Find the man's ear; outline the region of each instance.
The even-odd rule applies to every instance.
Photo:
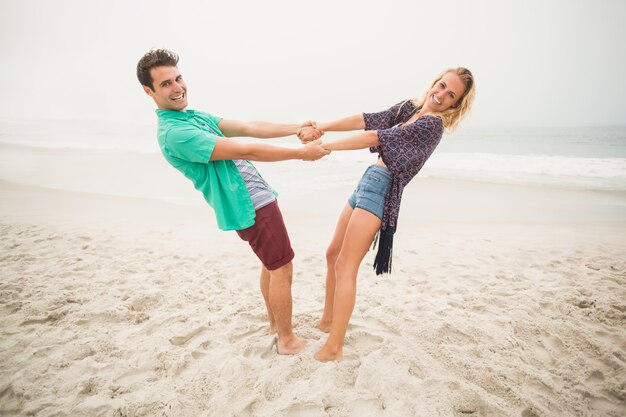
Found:
[[[144,85],[143,88],[146,94],[147,94],[152,97],[154,92],[150,87]]]

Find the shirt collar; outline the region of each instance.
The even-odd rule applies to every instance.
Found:
[[[188,108],[185,112],[179,111],[166,110],[156,109],[155,111],[158,117],[167,119],[188,120],[195,116],[195,111]]]

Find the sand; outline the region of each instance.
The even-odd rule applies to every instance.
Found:
[[[218,232],[212,212],[202,204],[179,205],[152,199],[53,190],[0,180],[0,416],[13,416],[354,416],[626,416],[626,193],[604,192],[421,179],[412,183],[403,202],[391,276],[376,277],[372,270],[373,253],[368,254],[360,272],[356,307],[348,330],[343,362],[317,363],[312,356],[326,338],[313,326],[322,314],[326,247],[350,185],[301,187],[281,191],[280,201],[297,255],[294,264],[294,323],[297,334],[310,340],[305,352],[294,356],[278,356],[265,319],[265,308],[258,287],[259,262],[234,233]],[[278,171],[268,173],[270,182],[278,182]]]

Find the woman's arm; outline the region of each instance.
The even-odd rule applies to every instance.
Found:
[[[378,132],[374,130],[361,132],[348,137],[321,144],[326,149],[330,151],[335,151],[364,149],[376,146],[379,144]]]
[[[364,118],[362,112],[348,117],[336,120],[331,122],[318,124],[317,128],[322,131],[340,131],[363,130],[365,127],[365,123]]]
[[[297,134],[302,143],[317,139],[316,134],[317,132],[334,131],[344,131],[361,130],[365,128],[365,123],[363,115],[362,113],[325,123],[318,123],[317,126],[310,126],[304,127],[298,130]]]

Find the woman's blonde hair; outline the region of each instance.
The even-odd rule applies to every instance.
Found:
[[[465,86],[465,91],[455,105],[442,112],[435,114],[442,119],[443,125],[446,132],[451,132],[457,127],[460,122],[469,112],[473,103],[475,95],[475,87],[474,78],[470,70],[463,67],[458,67],[445,70],[433,82],[421,101],[413,100],[414,105],[421,107],[426,101],[428,93],[433,86],[442,79],[445,74],[452,72],[457,75]]]

